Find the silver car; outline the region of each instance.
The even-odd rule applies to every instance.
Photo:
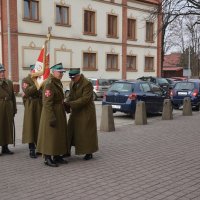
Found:
[[[93,100],[97,100],[97,98],[102,98],[104,94],[108,89],[110,86],[110,84],[108,80],[106,79],[92,78],[88,78],[88,79],[92,84],[94,88],[93,89]]]

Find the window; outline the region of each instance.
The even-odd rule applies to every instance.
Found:
[[[117,70],[118,68],[118,55],[114,54],[107,54],[107,69],[110,70]]]
[[[149,83],[141,83],[140,86],[141,91],[146,92],[150,92],[151,90],[150,85],[149,87]]]
[[[39,2],[35,0],[24,0],[24,19],[26,19],[35,21],[39,21]]]
[[[127,56],[127,70],[136,70],[136,56]]]
[[[69,18],[69,7],[58,5],[56,5],[56,24],[59,25],[65,25],[63,26],[67,25],[70,25]]]
[[[163,92],[162,91],[159,86],[158,86],[154,84],[150,83],[152,90],[155,94],[163,95],[162,94]]]
[[[151,22],[146,22],[146,41],[151,42],[153,42],[153,30],[154,24]]]
[[[83,70],[86,69],[92,70],[96,70],[96,53],[85,53],[84,51],[83,56]]]
[[[127,33],[128,40],[129,39],[136,40],[136,20],[134,19],[128,19],[127,30],[128,28]]]
[[[108,36],[109,37],[117,37],[117,16],[113,15],[108,15],[108,34],[107,32]]]
[[[153,68],[154,64],[154,58],[152,57],[145,57],[145,70],[148,71],[153,71],[154,70],[154,66]]]
[[[87,34],[95,34],[95,12],[93,11],[89,11],[85,10],[84,13],[84,33]]]

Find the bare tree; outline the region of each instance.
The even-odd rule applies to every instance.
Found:
[[[155,18],[159,15],[162,15],[163,21],[162,27],[157,31],[162,32],[162,47],[163,47],[161,55],[161,65],[163,68],[163,62],[165,53],[170,50],[170,48],[176,47],[180,47],[182,50],[182,52],[185,52],[185,48],[186,42],[183,34],[184,32],[183,31],[185,27],[184,18],[187,16],[195,16],[195,21],[193,21],[193,25],[199,25],[200,23],[200,0],[162,0],[159,6],[154,10],[153,11],[151,17],[154,16]],[[200,40],[198,38],[193,41],[193,46],[195,42]],[[176,31],[175,33],[173,30],[174,28]],[[178,40],[173,40],[173,38],[175,38]],[[193,34],[195,33],[191,32],[189,33]],[[199,47],[198,49],[198,54],[199,52]],[[179,29],[177,28],[179,25]],[[199,46],[199,44],[196,45]]]

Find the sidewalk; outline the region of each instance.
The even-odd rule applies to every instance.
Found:
[[[200,130],[199,126],[200,120],[200,112],[193,112],[193,116],[175,116],[173,121],[164,121],[160,119],[149,122],[148,125],[142,126],[130,125],[118,127],[115,132],[105,133],[99,132],[99,144],[100,150],[94,154],[94,159],[90,161],[83,161],[81,156],[75,156],[73,151],[68,165],[61,165],[57,168],[51,168],[44,165],[41,156],[37,159],[30,159],[28,155],[27,146],[23,145],[19,141],[14,150],[15,154],[11,156],[0,156],[0,200],[32,200],[36,199],[43,200],[51,199],[56,200],[176,200],[200,200]]]

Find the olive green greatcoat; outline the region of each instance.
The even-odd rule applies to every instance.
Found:
[[[42,107],[42,92],[41,90],[37,90],[36,86],[32,78],[31,79],[31,75],[28,75],[27,77],[22,80],[22,89],[24,93],[23,100],[25,109],[24,110],[23,133],[22,131],[22,143],[33,143],[37,144],[38,133],[40,120],[41,113]]]
[[[63,103],[64,97],[63,91],[63,87],[61,81],[57,79],[51,74],[49,78],[47,80],[44,86],[43,91],[43,104],[41,116],[37,146],[37,151],[43,154],[48,155],[62,155],[66,153],[67,153],[68,148],[67,141],[67,121]],[[50,123],[51,122],[55,122],[56,126],[51,128]]]
[[[89,154],[97,151],[98,149],[97,125],[96,122],[96,112],[94,103],[93,98],[93,87],[91,82],[89,81],[81,74],[81,76],[78,82],[76,83],[71,82],[70,85],[70,93],[67,102],[69,102],[71,108],[71,112],[70,117],[68,123],[68,130],[69,138],[71,146],[75,146],[75,153],[79,155],[82,154]]]
[[[14,93],[13,87],[13,83],[9,80],[7,79],[3,79],[5,80],[0,80],[0,128],[0,146],[3,146],[9,144],[13,144],[13,129],[14,115],[15,115],[17,111],[16,104],[16,99]]]

